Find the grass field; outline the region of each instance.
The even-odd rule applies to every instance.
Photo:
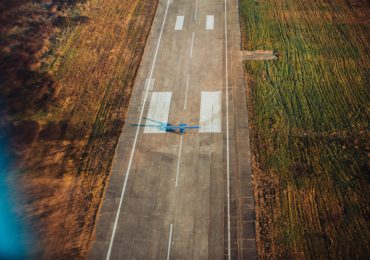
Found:
[[[254,183],[256,207],[258,255],[262,258],[301,258],[366,259],[370,251],[368,242],[370,238],[368,221],[369,215],[369,161],[370,157],[369,128],[369,108],[370,94],[369,87],[370,51],[369,47],[370,7],[368,1],[340,0],[240,0],[244,50],[277,50],[281,56],[275,61],[248,61],[245,66],[248,88],[248,100],[252,138]]]
[[[7,78],[12,79],[14,84],[9,80],[7,91],[4,95],[9,112],[7,120],[12,124],[11,140],[13,153],[16,157],[17,169],[12,175],[18,184],[22,179],[21,191],[26,215],[30,218],[31,228],[35,233],[44,259],[76,259],[85,258],[93,236],[97,213],[100,206],[108,178],[116,144],[124,123],[134,81],[157,6],[158,0],[97,0],[81,1],[77,0],[68,2],[72,4],[60,11],[63,5],[53,6],[18,1],[14,10],[27,10],[27,16],[20,15],[18,23],[8,24],[7,31],[7,39],[15,39],[14,32],[19,33],[20,37],[16,45],[3,41],[5,37],[1,38],[1,44],[9,44],[3,48],[8,52],[4,59],[9,62]],[[22,33],[31,29],[43,35],[35,34],[43,41],[34,43],[30,59],[26,55],[29,47],[21,52],[28,62],[19,63],[19,71],[14,71],[15,61],[19,60],[17,55],[12,53],[16,46],[27,45],[27,37]],[[54,17],[51,24],[48,17]],[[8,0],[7,4],[16,4]],[[30,34],[29,42],[33,39]]]

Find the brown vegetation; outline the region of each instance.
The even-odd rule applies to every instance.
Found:
[[[118,138],[123,125],[135,77],[156,8],[158,0],[138,0],[120,1],[116,0],[62,1],[47,0],[31,1],[2,1],[0,7],[1,39],[0,71],[1,99],[4,116],[1,121],[1,127],[7,126],[10,133],[11,149],[16,162],[16,168],[11,177],[19,183],[26,215],[30,218],[32,229],[40,239],[41,256],[48,259],[85,257],[93,235],[96,216],[110,171],[110,166]]]

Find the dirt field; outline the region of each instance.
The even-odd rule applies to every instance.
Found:
[[[240,0],[245,50],[278,50],[280,59],[272,61],[247,61],[245,66],[248,85],[248,100],[251,122],[254,183],[257,218],[257,246],[259,256],[264,259],[285,258],[366,259],[369,254],[369,226],[367,221],[369,216],[369,180],[368,176],[370,148],[369,137],[369,51],[369,27],[370,7],[368,1],[322,0],[311,1],[301,0]]]
[[[12,154],[17,165],[17,171],[12,172],[12,178],[18,182],[23,181],[20,189],[26,213],[31,219],[31,227],[40,242],[38,246],[45,251],[39,255],[47,259],[67,259],[85,257],[94,233],[95,220],[108,177],[116,143],[123,125],[134,81],[157,5],[157,0],[91,0],[87,1],[69,1],[68,5],[63,1],[42,1],[32,4],[27,1],[6,1],[0,9],[3,14],[7,13],[9,19],[0,21],[4,24],[11,20],[2,30],[2,69],[7,72],[1,99],[7,110],[7,117],[2,119],[1,126],[10,125]],[[33,40],[32,34],[38,38]]]

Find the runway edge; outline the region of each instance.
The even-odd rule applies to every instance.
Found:
[[[246,93],[246,83],[244,75],[244,66],[242,60],[241,51],[241,32],[239,16],[239,0],[229,0],[229,7],[228,27],[229,35],[229,62],[230,66],[229,85],[231,87],[229,100],[234,112],[229,120],[234,120],[230,135],[235,137],[231,140],[232,150],[234,160],[231,165],[233,174],[230,176],[231,192],[231,207],[232,211],[231,226],[232,237],[231,246],[231,259],[257,259],[256,247],[255,214],[252,179],[250,138],[249,134],[247,102]]]

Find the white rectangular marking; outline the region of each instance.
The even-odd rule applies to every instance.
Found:
[[[205,133],[209,132],[216,133],[221,133],[221,91],[216,91],[208,92],[206,91],[201,93],[201,97],[200,118],[200,132]]]
[[[213,30],[214,28],[214,15],[207,15],[206,18],[206,30]]]
[[[178,31],[183,29],[184,20],[184,16],[177,16],[175,27],[175,31],[176,30]]]
[[[152,95],[148,113],[147,118],[153,120],[165,123],[169,122],[168,121],[169,112],[171,103],[172,93],[173,92],[153,92]],[[165,133],[165,131],[159,129],[161,128],[155,126],[160,124],[156,123],[149,120],[146,120],[145,124],[148,125],[152,125],[150,126],[145,126],[144,133]]]

